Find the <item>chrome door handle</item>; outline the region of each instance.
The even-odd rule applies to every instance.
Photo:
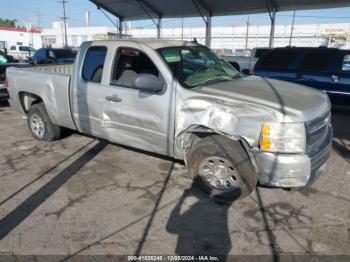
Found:
[[[121,102],[122,100],[122,99],[115,95],[111,96],[107,96],[104,98],[108,101],[115,102]]]
[[[339,81],[339,77],[335,75],[332,75],[331,78],[333,82],[338,82]]]

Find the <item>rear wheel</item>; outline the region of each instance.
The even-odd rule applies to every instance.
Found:
[[[256,186],[258,178],[257,174],[254,169],[246,152],[240,143],[219,135],[213,135],[203,139],[192,148],[188,157],[188,166],[190,171],[194,177],[199,177],[198,183],[209,195],[229,198],[243,198],[250,194]]]
[[[52,123],[52,122],[49,117],[46,109],[44,103],[40,102],[42,103],[35,104],[31,106],[28,113],[27,120],[28,126],[34,138],[45,141],[51,141],[56,140],[60,138],[61,131],[60,127]]]

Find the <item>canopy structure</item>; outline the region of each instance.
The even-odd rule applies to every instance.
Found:
[[[158,37],[160,37],[161,23],[162,18],[192,17],[201,16],[206,24],[206,45],[210,46],[211,26],[211,17],[216,16],[251,14],[269,12],[271,20],[271,29],[270,46],[273,46],[273,39],[275,23],[275,16],[277,11],[288,11],[312,9],[330,8],[350,6],[350,0],[243,0],[155,0],[90,0],[99,8],[103,9],[118,17],[120,21],[132,20],[151,19],[157,27]]]

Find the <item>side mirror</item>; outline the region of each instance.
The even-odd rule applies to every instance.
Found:
[[[134,88],[145,91],[155,92],[159,92],[163,90],[163,86],[164,86],[163,82],[161,81],[155,76],[151,74],[140,74],[134,81]]]

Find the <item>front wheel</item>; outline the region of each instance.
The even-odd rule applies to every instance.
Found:
[[[44,103],[40,102],[42,103],[35,104],[31,106],[28,113],[27,120],[28,126],[34,138],[39,139],[37,140],[51,141],[56,140],[60,138],[61,131],[60,127],[52,123],[49,117],[46,109]]]
[[[203,190],[211,195],[228,198],[243,198],[249,195],[253,190],[257,183],[258,177],[245,150],[239,142],[231,140],[223,136],[217,135],[212,135],[203,139],[193,147],[189,153],[187,161],[189,170],[194,177],[199,177],[198,181]]]

